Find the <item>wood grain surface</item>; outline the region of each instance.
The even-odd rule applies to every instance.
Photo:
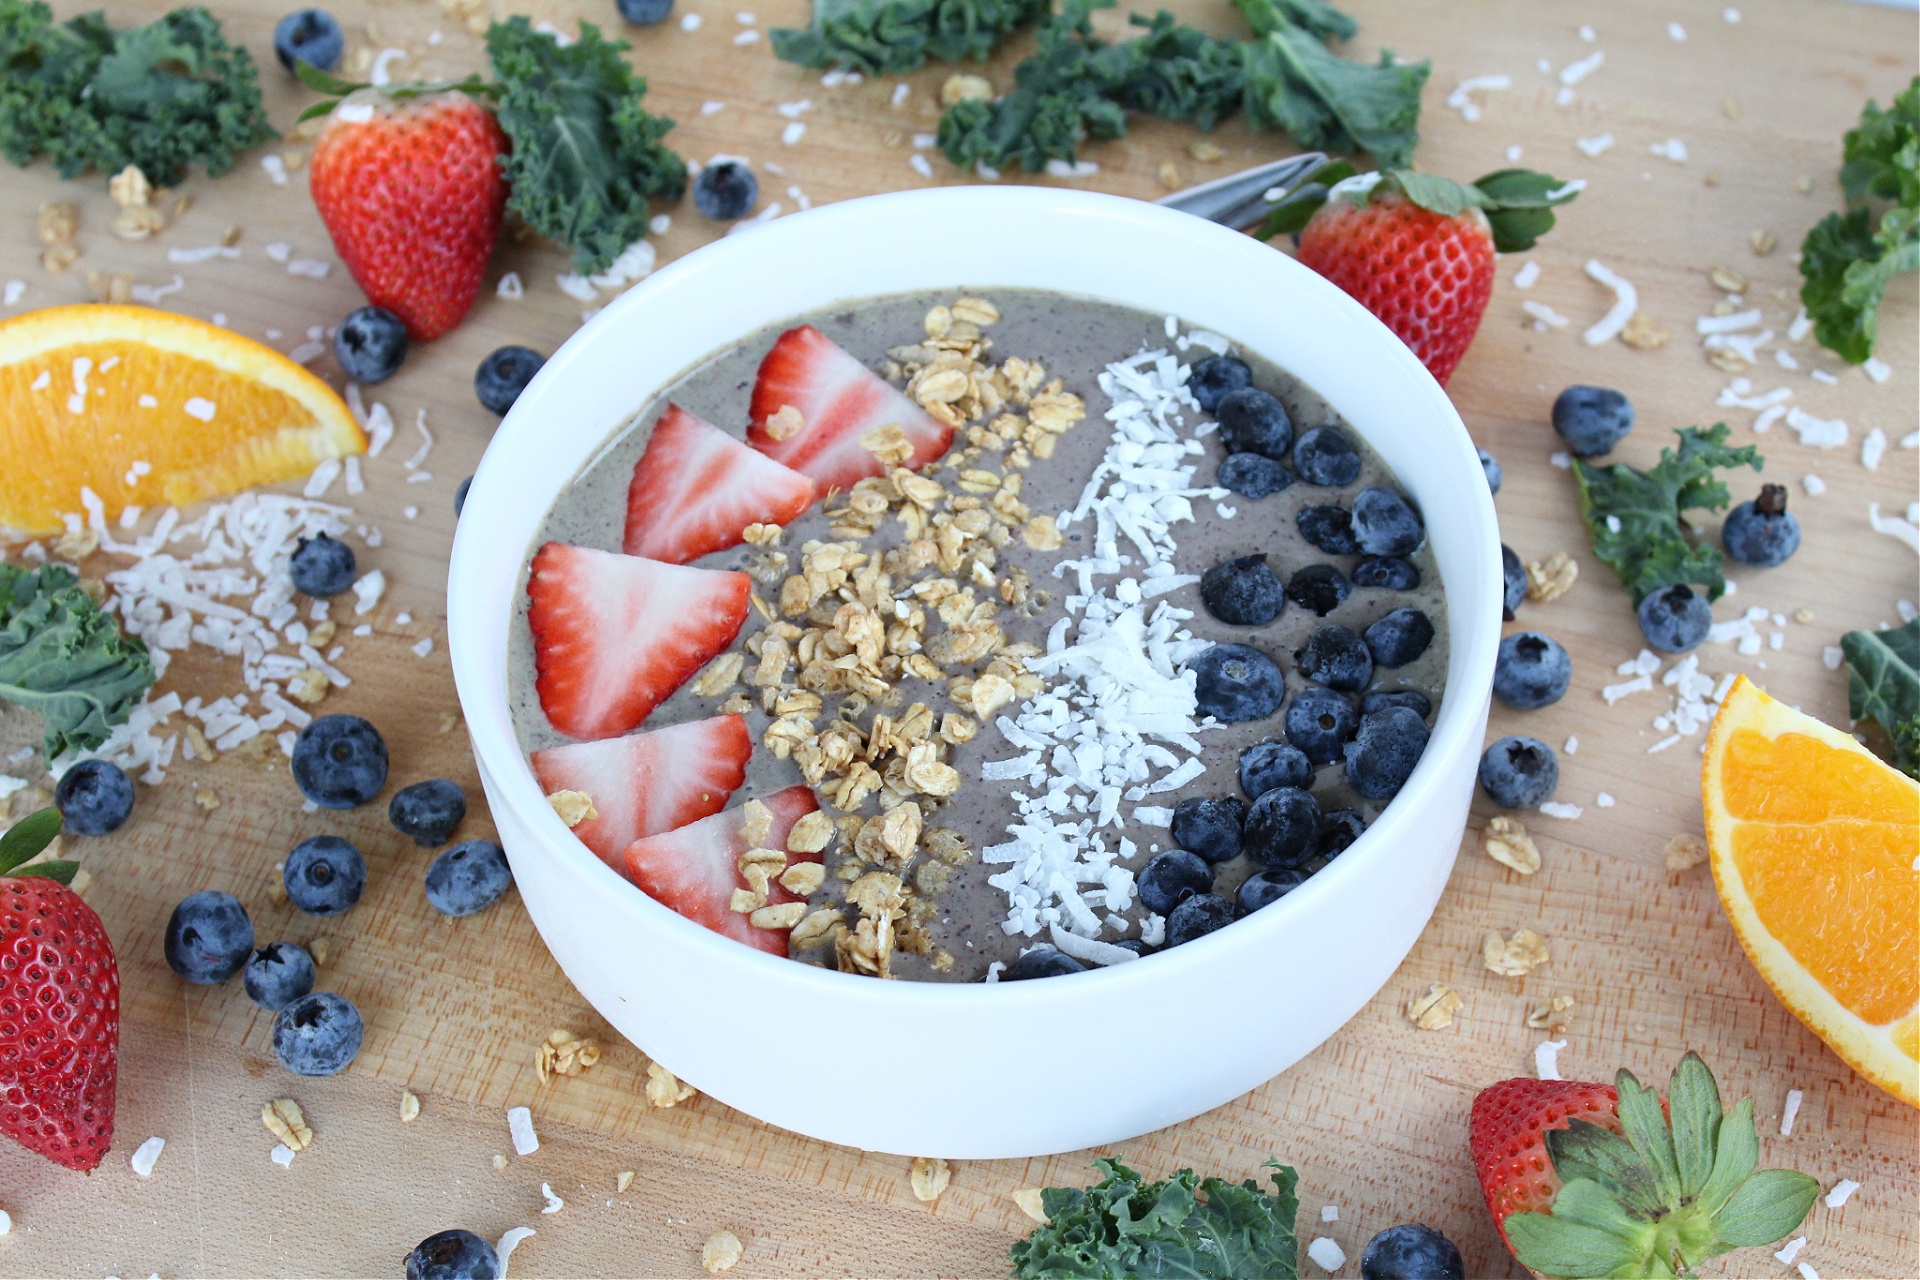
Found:
[[[379,804],[348,815],[303,814],[287,771],[261,758],[178,764],[117,836],[76,843],[120,958],[125,1000],[118,1136],[105,1165],[84,1178],[0,1144],[0,1203],[14,1218],[0,1270],[11,1275],[370,1275],[395,1273],[412,1243],[447,1226],[539,1228],[513,1260],[517,1274],[686,1275],[709,1232],[726,1226],[749,1244],[736,1274],[995,1276],[1024,1220],[1010,1190],[1085,1180],[1090,1157],[1110,1153],[1156,1176],[1180,1166],[1245,1178],[1272,1154],[1301,1170],[1302,1239],[1328,1234],[1356,1261],[1370,1234],[1397,1221],[1429,1221],[1461,1243],[1473,1276],[1520,1275],[1488,1223],[1465,1149],[1467,1103],[1480,1086],[1534,1068],[1526,1011],[1557,993],[1575,998],[1561,1068],[1572,1079],[1622,1067],[1661,1081],[1686,1048],[1704,1053],[1730,1097],[1755,1096],[1765,1161],[1863,1185],[1842,1210],[1815,1205],[1802,1258],[1826,1277],[1920,1277],[1915,1113],[1860,1080],[1776,1002],[1739,951],[1704,868],[1669,874],[1661,850],[1672,835],[1698,831],[1698,738],[1651,756],[1659,693],[1606,704],[1597,692],[1641,645],[1625,596],[1588,550],[1546,418],[1553,394],[1573,381],[1619,386],[1637,402],[1640,425],[1618,456],[1649,463],[1671,427],[1728,419],[1745,442],[1753,414],[1713,404],[1728,375],[1706,363],[1692,323],[1722,297],[1705,276],[1717,264],[1742,272],[1777,333],[1793,317],[1798,239],[1837,199],[1838,140],[1869,95],[1886,102],[1915,72],[1913,14],[1830,2],[1743,0],[1737,25],[1715,3],[1357,0],[1360,46],[1431,58],[1420,163],[1465,179],[1509,160],[1591,182],[1535,252],[1540,282],[1522,295],[1508,260],[1478,341],[1449,388],[1473,434],[1506,464],[1499,508],[1505,540],[1529,560],[1565,549],[1582,568],[1570,595],[1521,614],[1573,652],[1573,692],[1530,716],[1496,708],[1490,731],[1580,742],[1562,761],[1561,799],[1585,806],[1579,821],[1531,818],[1546,866],[1524,879],[1481,853],[1482,800],[1433,923],[1396,977],[1342,1032],[1282,1077],[1196,1120],[1097,1152],[960,1166],[936,1206],[913,1199],[905,1161],[798,1139],[703,1098],[656,1111],[642,1097],[646,1061],[592,1014],[555,968],[516,900],[461,922],[431,912],[419,888],[428,856],[391,831]],[[445,659],[443,586],[455,484],[472,470],[495,424],[470,391],[476,361],[506,341],[551,351],[579,325],[581,307],[553,285],[564,258],[540,243],[506,243],[494,266],[527,282],[517,302],[486,293],[467,322],[378,389],[402,428],[353,505],[385,538],[366,556],[395,586],[340,664],[356,679],[327,706],[370,716],[389,738],[397,784],[443,774],[479,797]],[[1815,620],[1784,625],[1784,648],[1750,657],[1710,644],[1703,668],[1747,672],[1777,695],[1835,723],[1845,717],[1844,681],[1820,660],[1842,631],[1895,619],[1897,599],[1917,597],[1915,553],[1868,528],[1867,502],[1902,510],[1916,495],[1917,350],[1914,278],[1887,300],[1880,350],[1894,372],[1881,386],[1803,343],[1792,349],[1836,384],[1763,364],[1748,376],[1854,428],[1843,450],[1803,448],[1783,425],[1761,439],[1769,480],[1822,475],[1825,495],[1793,494],[1806,545],[1783,569],[1743,572],[1721,618],[1753,604]],[[28,281],[19,309],[87,299],[86,270],[126,271],[148,285],[187,279],[165,305],[292,345],[361,301],[341,267],[319,282],[290,276],[261,251],[271,241],[332,258],[298,170],[279,188],[251,156],[226,178],[187,182],[192,208],[153,242],[114,240],[104,179],[10,170],[0,190],[0,276]],[[913,134],[933,130],[944,68],[836,89],[746,43],[733,5],[680,0],[704,25],[624,32],[684,155],[742,154],[761,164],[763,200],[819,203],[956,178],[936,153],[930,181],[909,166]],[[267,1021],[238,987],[189,988],[164,968],[158,935],[179,896],[213,886],[241,896],[262,939],[335,940],[321,983],[355,999],[370,1023],[364,1052],[342,1077],[302,1081],[272,1063]],[[1151,199],[1164,161],[1194,182],[1287,150],[1234,120],[1216,135],[1227,158],[1201,166],[1184,153],[1191,131],[1144,121],[1124,143],[1091,147],[1091,187]],[[270,903],[272,869],[296,840],[327,830],[350,836],[369,855],[371,887],[357,910],[324,923]],[[461,74],[483,62],[476,39],[434,4],[336,3],[355,47],[408,49],[398,75]],[[1580,268],[1596,257],[1638,284],[1642,308],[1674,336],[1658,351],[1583,346],[1576,335],[1612,301]],[[216,9],[260,62],[274,120],[290,124],[303,98],[269,53],[277,5],[227,0]],[[83,261],[59,277],[38,266],[33,211],[53,197],[81,202]],[[1478,960],[1483,931],[1528,926],[1550,938],[1551,963],[1522,980],[1493,976]],[[555,1026],[602,1038],[606,1057],[581,1077],[538,1083],[533,1050]],[[281,1094],[303,1103],[317,1139],[287,1170],[271,1165],[259,1107]],[[868,1079],[848,1036],[845,1106],[941,1107],[921,1081]],[[1455,984],[1466,1004],[1449,1030],[1416,1032],[1400,1009],[1433,981]],[[179,660],[164,687],[213,696],[239,688],[237,668],[200,653]],[[212,244],[229,223],[243,227],[242,260],[169,267],[165,248]],[[531,1106],[544,1145],[498,1169],[509,1105]],[[1510,74],[1473,124],[1444,103],[1463,78]],[[658,243],[665,261],[716,234],[685,202]],[[620,29],[609,3],[513,5],[568,30],[579,17]],[[1564,109],[1547,74],[1597,48],[1608,57]],[[1709,1264],[1709,1274],[1782,1277],[1793,1270],[1754,1249]],[[428,484],[402,483],[420,408],[435,434]],[[1221,32],[1240,29],[1223,0],[1180,0],[1174,10]],[[149,1134],[169,1140],[151,1179],[134,1176],[126,1157]],[[1858,441],[1874,425],[1897,442],[1875,472],[1861,467]],[[0,715],[0,753],[37,740],[33,717]],[[1571,328],[1537,333],[1520,311],[1528,296],[1572,319]],[[783,146],[777,104],[804,100],[805,138]],[[800,0],[775,0],[756,12],[760,28],[803,21]],[[1797,1087],[1807,1100],[1790,1139],[1777,1135],[1784,1096]],[[1093,1054],[1124,1053],[1126,1036],[1181,1035],[1180,1026],[1139,1026]],[[117,25],[150,19],[161,5],[114,3]],[[1618,144],[1592,159],[1572,144],[1606,131]],[[399,1123],[402,1087],[423,1099],[417,1123]],[[1649,153],[1669,137],[1685,141],[1686,164]],[[1261,1014],[1254,975],[1220,974],[1248,987],[1247,1017]],[[783,1049],[741,1040],[777,1072]],[[1748,248],[1756,229],[1779,238],[1770,257]],[[542,1182],[568,1203],[543,1217]],[[477,811],[462,834],[491,834]]]

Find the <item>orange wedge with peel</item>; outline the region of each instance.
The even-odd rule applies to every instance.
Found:
[[[74,305],[33,311],[0,323],[0,531],[36,536],[62,531],[62,514],[82,511],[82,488],[98,495],[110,519],[127,506],[181,505],[305,475],[324,460],[365,451],[366,438],[343,401],[322,380],[274,350],[213,324],[178,314],[134,306]]]
[[[1702,767],[1704,818],[1716,887],[1741,943],[1767,983],[1786,1006],[1856,1071],[1893,1096],[1920,1108],[1920,785],[1883,762],[1848,735],[1774,700],[1743,676],[1733,686],[1713,723]]]

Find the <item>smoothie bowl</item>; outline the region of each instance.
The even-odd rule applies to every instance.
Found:
[[[473,483],[453,553],[449,645],[482,780],[528,910],[567,975],[614,1026],[687,1083],[761,1119],[822,1139],[901,1154],[980,1158],[1046,1153],[1115,1141],[1206,1111],[1278,1073],[1329,1036],[1384,985],[1429,918],[1458,848],[1486,717],[1502,590],[1494,513],[1473,447],[1446,397],[1398,340],[1342,293],[1267,246],[1185,215],[1118,198],[1029,188],[977,188],[866,198],[773,223],[683,258],[619,299],[552,358],[503,423]]]

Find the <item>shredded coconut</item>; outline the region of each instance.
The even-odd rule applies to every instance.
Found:
[[[540,1144],[534,1129],[529,1108],[524,1106],[508,1108],[507,1115],[511,1138],[516,1154],[526,1156],[538,1151]]]
[[[1568,803],[1549,800],[1539,805],[1537,810],[1547,816],[1565,820],[1578,820],[1585,811],[1579,806]]]
[[[1597,157],[1613,147],[1616,141],[1613,134],[1609,132],[1587,138],[1577,139],[1575,145],[1581,152],[1589,157]]]
[[[1446,105],[1459,111],[1463,119],[1469,123],[1477,121],[1481,115],[1481,107],[1469,97],[1472,93],[1484,91],[1506,90],[1512,87],[1511,78],[1503,73],[1472,77],[1461,82],[1446,99]]]
[[[270,1152],[270,1159],[282,1168],[290,1168],[296,1154],[295,1150],[284,1143],[276,1143],[274,1147]]]
[[[1098,163],[1087,160],[1081,160],[1071,163],[1058,158],[1053,158],[1046,161],[1045,172],[1054,177],[1073,178],[1091,176],[1099,171]]]
[[[1799,1236],[1789,1242],[1781,1249],[1774,1254],[1775,1258],[1784,1265],[1792,1265],[1800,1252],[1807,1243],[1807,1236]]]
[[[1797,313],[1794,320],[1789,324],[1788,337],[1790,341],[1798,342],[1804,340],[1813,328],[1813,323],[1803,307]]]
[[[1593,72],[1601,67],[1605,61],[1604,51],[1596,51],[1586,57],[1568,65],[1559,72],[1558,78],[1562,86],[1571,88],[1579,84]]]
[[[1514,274],[1513,281],[1514,287],[1525,290],[1531,287],[1538,279],[1541,270],[1537,262],[1533,260],[1528,260]]]
[[[133,1170],[139,1177],[146,1178],[150,1176],[166,1144],[166,1139],[157,1136],[146,1139],[130,1156],[130,1164]]]
[[[1893,537],[1903,542],[1916,551],[1920,553],[1920,527],[1912,520],[1891,516],[1882,516],[1879,503],[1869,503],[1869,521],[1874,532]],[[1909,514],[1914,514],[1910,507]]]
[[[1825,1197],[1825,1206],[1831,1209],[1837,1209],[1845,1205],[1850,1198],[1861,1186],[1860,1182],[1847,1178],[1841,1178]]]
[[[1597,259],[1589,259],[1585,266],[1586,275],[1614,291],[1616,298],[1615,303],[1603,318],[1585,331],[1582,336],[1583,342],[1590,346],[1602,345],[1617,336],[1638,308],[1637,292],[1631,283],[1608,268]],[[1593,58],[1600,58],[1602,54],[1596,53]]]
[[[1539,330],[1565,328],[1570,324],[1568,318],[1558,313],[1545,303],[1532,299],[1522,300],[1522,310],[1536,321],[1535,328]]]
[[[1834,448],[1845,444],[1849,435],[1848,424],[1842,419],[1821,419],[1795,406],[1788,409],[1786,420],[1787,426],[1797,432],[1803,445],[1820,448]]]
[[[1664,142],[1652,144],[1649,149],[1652,154],[1663,157],[1674,163],[1685,163],[1689,158],[1689,153],[1683,141],[1677,138],[1670,138]]]
[[[543,1182],[541,1186],[541,1193],[546,1203],[540,1212],[544,1215],[550,1215],[558,1212],[565,1207],[565,1201],[553,1192],[549,1183]]]
[[[498,1280],[506,1280],[508,1273],[510,1257],[521,1243],[537,1234],[533,1228],[523,1226],[508,1229],[500,1238],[496,1245],[496,1252],[499,1263]]]
[[[1306,1252],[1309,1258],[1324,1271],[1331,1275],[1342,1267],[1346,1260],[1346,1255],[1338,1243],[1328,1237],[1322,1236],[1314,1239],[1307,1247]]]
[[[1880,427],[1873,427],[1863,441],[1860,462],[1866,468],[1872,470],[1877,469],[1885,453],[1888,443],[1886,435]]]
[[[1809,1263],[1801,1262],[1796,1265],[1802,1280],[1822,1280],[1819,1274]]]
[[[1568,1046],[1568,1040],[1545,1040],[1535,1047],[1534,1053],[1537,1078],[1544,1080],[1562,1080],[1558,1066],[1558,1054]]]
[[[1803,488],[1808,495],[1817,496],[1826,492],[1827,486],[1823,479],[1816,474],[1808,473],[1802,477]]]

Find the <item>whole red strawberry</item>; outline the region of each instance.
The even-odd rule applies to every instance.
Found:
[[[370,301],[399,315],[413,340],[429,341],[455,328],[477,296],[496,240],[508,191],[498,160],[509,144],[493,114],[466,93],[449,90],[407,98],[366,90],[351,95],[335,108],[310,157],[310,190],[340,256]]]
[[[87,1172],[98,1166],[111,1144],[115,1106],[119,1012],[119,981],[113,948],[98,915],[61,880],[73,877],[74,863],[48,862],[18,874],[0,875],[0,1131],[64,1167]],[[27,818],[0,837],[0,874],[41,851],[61,827],[59,810],[49,808]]]

